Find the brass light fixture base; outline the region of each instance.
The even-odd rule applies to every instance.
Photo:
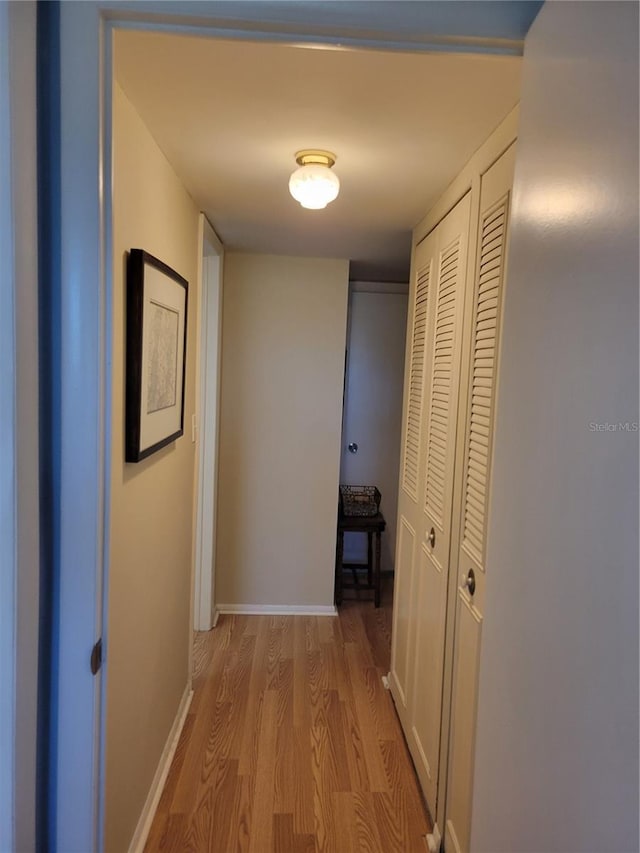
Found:
[[[314,149],[304,149],[296,153],[295,158],[299,166],[312,165],[321,165],[330,168],[336,163],[336,155],[329,151]]]

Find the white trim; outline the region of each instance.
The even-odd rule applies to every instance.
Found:
[[[110,527],[111,495],[110,481],[112,446],[111,440],[113,391],[112,371],[113,323],[113,184],[112,161],[113,125],[113,28],[98,21],[102,60],[100,85],[101,89],[100,115],[102,148],[99,163],[103,184],[107,189],[100,196],[103,205],[101,226],[102,246],[102,295],[100,324],[104,342],[103,428],[104,432],[103,461],[104,486],[102,508],[102,565],[97,567],[98,589],[96,605],[100,609],[96,629],[101,633],[104,663],[96,679],[97,717],[94,722],[94,729],[97,733],[94,745],[96,792],[96,815],[95,820],[96,851],[103,851],[105,834],[106,740],[107,706],[108,702],[109,606]]]
[[[216,232],[206,217],[202,212],[200,215],[200,220],[203,236],[205,243],[208,243],[213,250],[213,254],[219,256],[223,256],[224,252],[224,245]]]
[[[0,7],[0,288],[0,415],[0,681],[2,688],[0,696],[0,850],[15,850],[15,818],[14,797],[15,793],[16,673],[16,614],[17,559],[16,526],[17,507],[15,379],[16,345],[14,322],[16,287],[14,259],[14,214],[12,194],[12,139],[10,54],[11,34],[11,6],[3,3]]]
[[[215,533],[217,509],[217,483],[221,366],[223,267],[223,245],[204,216],[200,214],[199,226],[200,262],[199,290],[200,294],[200,321],[198,343],[198,399],[196,407],[198,414],[197,438],[196,520],[193,625],[195,631],[209,631],[213,626],[214,619],[215,569]]]
[[[434,823],[432,833],[427,834],[426,839],[427,845],[430,853],[439,853],[442,842],[442,837],[439,829],[437,823]]]
[[[221,614],[269,615],[306,616],[337,616],[337,611],[334,605],[327,606],[315,605],[266,605],[244,604],[218,604],[216,610]]]
[[[39,505],[38,318],[37,243],[36,130],[36,3],[0,4],[0,686],[0,850],[35,850],[37,825],[35,818],[40,558]]]
[[[108,563],[105,535],[110,489],[108,470],[111,425],[108,420],[110,379],[109,343],[111,278],[108,261],[111,245],[105,205],[110,203],[111,181],[110,169],[111,143],[105,121],[111,106],[110,65],[105,70],[105,33],[98,3],[61,3],[59,9],[60,31],[60,234],[61,277],[60,312],[60,463],[59,598],[57,659],[52,663],[56,679],[55,733],[55,835],[49,843],[58,850],[101,850],[101,807],[103,803],[102,742],[102,671],[93,677],[88,663],[93,645],[101,635],[103,620],[103,572]]]
[[[178,744],[184,724],[193,696],[190,682],[185,689],[174,722],[170,731],[157,768],[129,848],[129,853],[141,853],[144,849],[157,808]]]
[[[334,45],[341,49],[368,49],[416,53],[429,52],[470,53],[523,56],[524,38],[512,30],[507,36],[478,36],[470,29],[461,26],[460,18],[448,18],[446,7],[435,14],[432,20],[411,21],[411,29],[403,25],[403,13],[397,13],[397,21],[383,21],[372,31],[371,15],[363,4],[352,2],[347,21],[340,12],[341,3],[273,3],[268,0],[256,3],[244,1],[233,4],[234,14],[222,13],[214,0],[111,0],[100,0],[100,7],[106,15],[119,18],[129,29],[137,29],[188,33],[200,36],[248,41],[266,41],[289,44]],[[282,7],[303,7],[310,6],[309,11],[290,16]],[[277,8],[275,17],[271,8],[274,4]]]
[[[16,555],[15,694],[14,768],[15,850],[33,849],[36,842],[35,817],[37,704],[40,573],[40,523],[38,359],[38,275],[37,178],[33,166],[37,159],[36,132],[36,3],[10,4],[11,122],[12,150],[11,154],[13,210],[15,229],[14,237],[15,409],[15,445]]]

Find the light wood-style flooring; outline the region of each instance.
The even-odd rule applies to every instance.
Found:
[[[222,616],[214,631],[196,635],[194,696],[147,842],[146,851],[186,851],[228,853],[426,853],[425,834],[431,830],[389,691],[385,690],[380,677],[388,672],[391,622],[389,578],[381,609],[375,610],[371,601],[345,601],[338,617]]]

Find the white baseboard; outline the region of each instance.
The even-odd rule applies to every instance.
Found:
[[[152,783],[129,848],[129,853],[142,853],[149,833],[164,786],[177,746],[186,717],[193,695],[190,683],[186,688],[180,703],[177,714],[166,742]]]
[[[313,605],[265,605],[243,604],[218,604],[217,609],[220,614],[270,615],[287,615],[292,616],[296,615],[313,616],[336,616],[337,612],[334,605],[327,606]]]
[[[213,616],[212,628],[215,628],[218,622],[219,617],[220,615],[220,611],[217,605],[214,609]]]
[[[426,836],[426,840],[429,853],[438,853],[441,849],[442,839],[440,831],[436,823],[434,823],[433,832]]]

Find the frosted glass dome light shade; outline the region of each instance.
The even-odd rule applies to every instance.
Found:
[[[302,207],[309,209],[323,209],[338,196],[340,185],[338,177],[331,171],[331,167],[335,161],[334,155],[322,152],[300,152],[295,156],[300,167],[291,174],[289,182],[289,190],[294,199],[300,203]]]

